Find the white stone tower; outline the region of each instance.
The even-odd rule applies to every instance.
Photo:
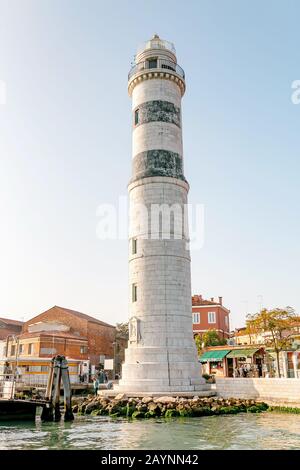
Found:
[[[128,186],[130,207],[129,272],[129,343],[122,369],[122,377],[116,389],[120,391],[136,393],[160,393],[193,392],[206,389],[202,378],[192,332],[190,254],[188,248],[188,236],[185,227],[183,215],[189,187],[183,172],[183,160],[181,99],[185,91],[185,73],[177,63],[174,46],[155,35],[150,41],[146,42],[136,55],[135,64],[129,73],[128,82],[128,90],[132,100],[133,140],[133,165],[132,178]],[[160,219],[157,210],[162,206],[177,209],[165,220],[165,212]]]

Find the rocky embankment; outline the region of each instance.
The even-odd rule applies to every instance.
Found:
[[[184,398],[163,396],[158,398],[147,397],[141,398],[128,398],[124,393],[112,398],[89,396],[85,398],[73,398],[72,402],[73,413],[98,416],[96,415],[108,415],[112,417],[127,417],[143,419],[143,418],[162,417],[196,417],[213,415],[232,414],[243,412],[257,413],[268,410],[268,404],[252,400],[232,399],[225,399],[217,397],[203,398],[195,397],[190,399]]]

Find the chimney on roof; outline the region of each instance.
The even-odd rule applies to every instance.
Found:
[[[222,305],[222,296],[219,296],[219,304]]]
[[[211,302],[214,302],[214,297],[211,297],[210,301],[211,299]]]

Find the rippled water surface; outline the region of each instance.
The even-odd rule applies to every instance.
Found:
[[[75,421],[71,423],[43,423],[37,418],[36,423],[17,422],[13,423],[0,423],[0,449],[102,449],[106,450],[115,449],[159,449],[163,450],[180,449],[300,449],[300,415],[271,413],[245,414],[196,418],[153,419],[144,421],[120,419],[113,419],[106,417],[96,417],[76,416]]]

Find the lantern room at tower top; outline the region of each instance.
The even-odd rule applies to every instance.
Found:
[[[168,41],[161,39],[156,33],[150,40],[146,41],[141,44],[140,45],[137,50],[136,61],[139,62],[141,58],[142,55],[147,51],[154,49],[158,49],[162,51],[162,50],[166,52],[171,53],[176,62],[176,50],[174,44]]]
[[[138,49],[135,58],[135,63],[129,72],[128,77],[128,89],[130,96],[134,86],[142,79],[151,78],[169,78],[176,81],[179,85],[181,89],[181,93],[183,96],[185,89],[185,74],[183,69],[177,64],[176,51],[174,46],[171,42],[161,39],[158,35],[154,35],[152,39],[143,43]]]

